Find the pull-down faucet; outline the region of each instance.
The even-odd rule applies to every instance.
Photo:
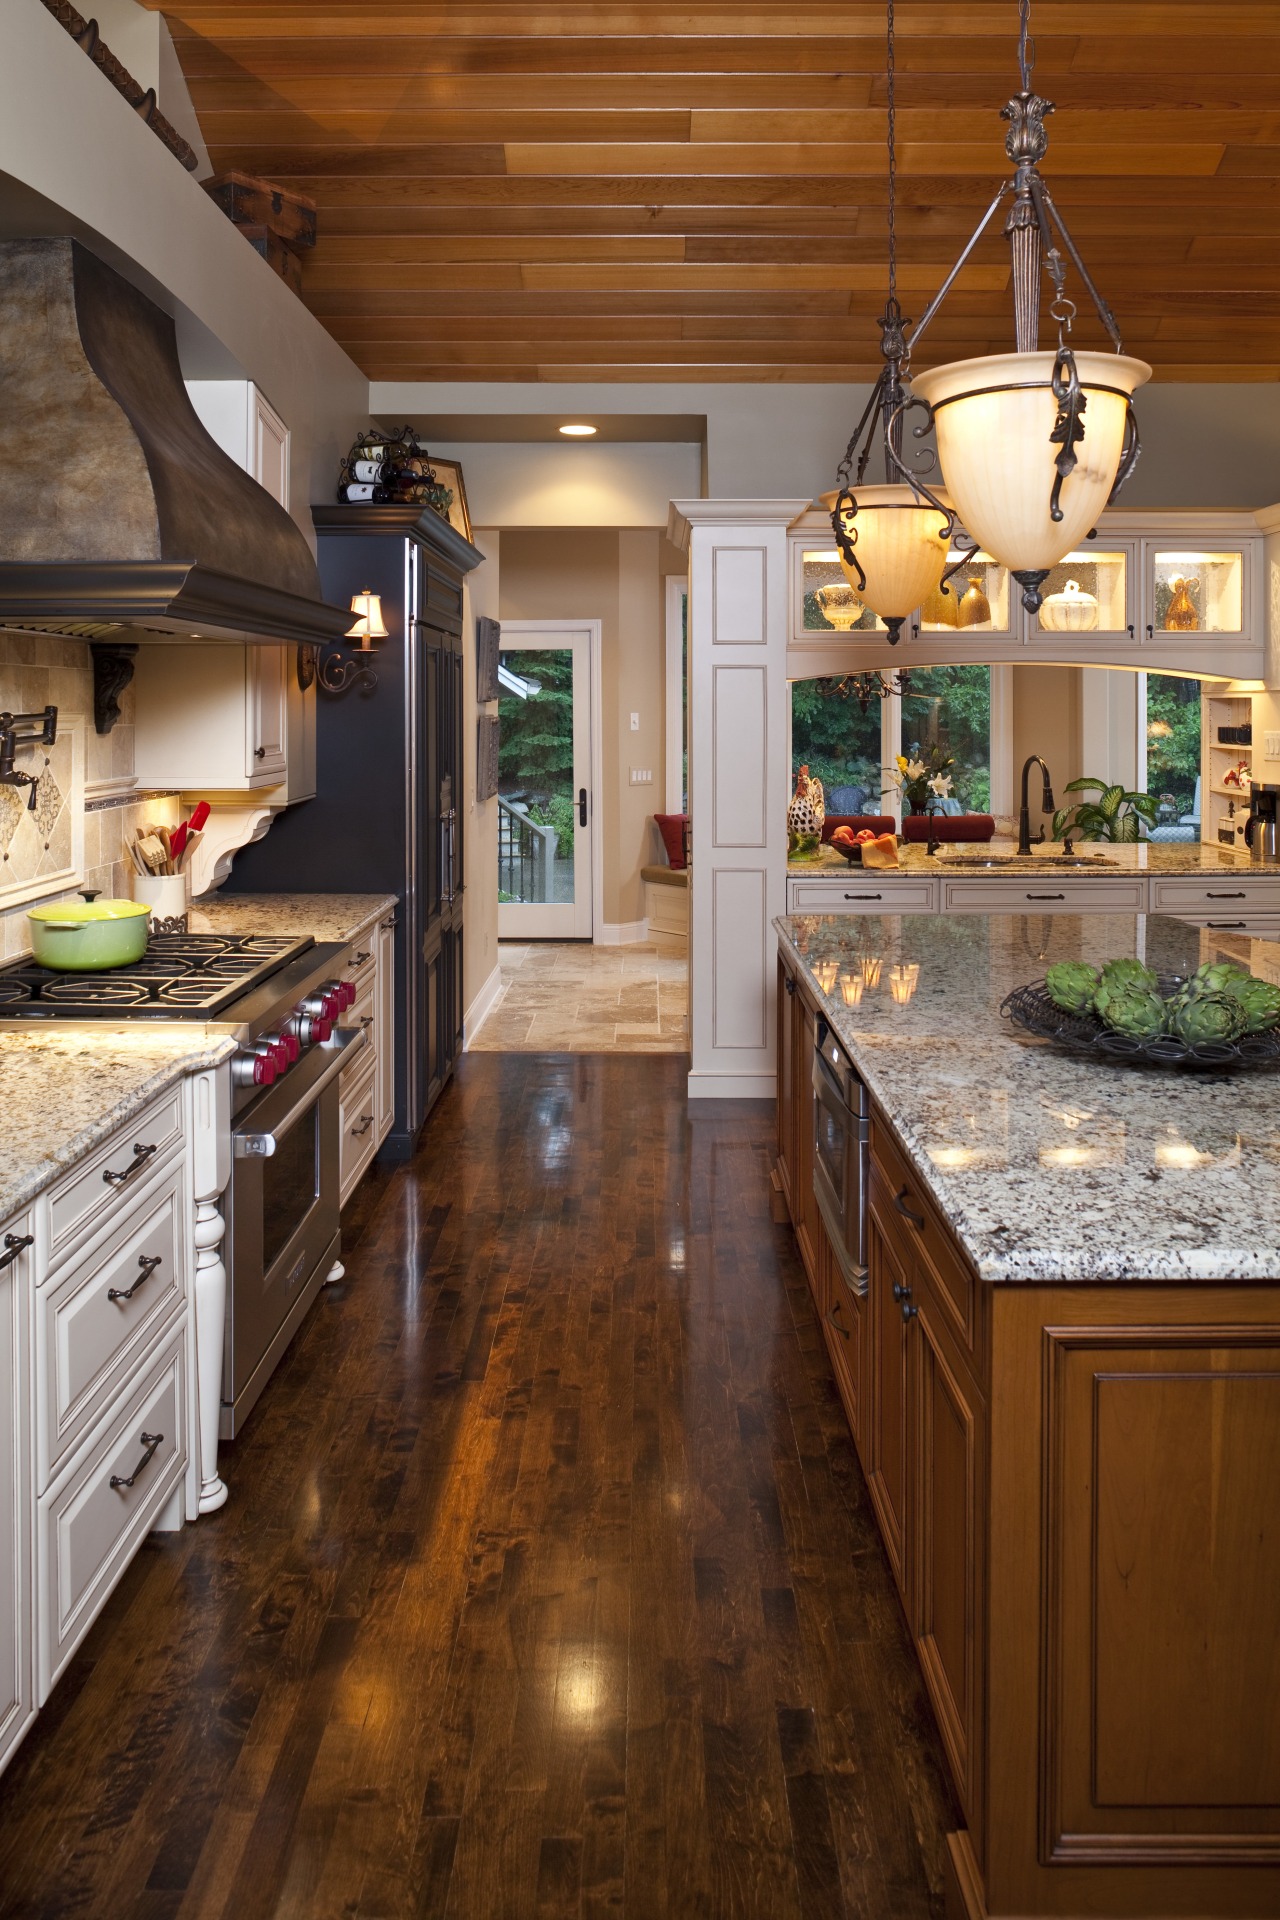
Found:
[[[1019,819],[1019,837],[1017,854],[1028,857],[1032,851],[1028,789],[1029,772],[1033,765],[1039,765],[1043,774],[1042,812],[1050,813],[1054,810],[1055,802],[1049,770],[1045,761],[1036,753],[1027,758],[1022,771],[1021,788],[1021,803]],[[1039,837],[1042,842],[1045,837],[1043,825]]]

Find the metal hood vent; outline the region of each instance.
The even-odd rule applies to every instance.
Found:
[[[315,559],[293,518],[211,440],[192,408],[180,371],[173,320],[74,239],[52,238],[0,242],[0,624],[115,641],[227,638],[322,645],[344,636],[351,614],[322,602]]]

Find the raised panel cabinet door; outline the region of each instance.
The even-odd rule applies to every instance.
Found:
[[[442,1090],[446,1071],[442,1029],[445,992],[444,972],[445,962],[443,942],[438,924],[433,935],[429,936],[424,945],[425,1014],[424,1077],[424,1112],[429,1112]]]
[[[855,1443],[860,1441],[861,1382],[864,1332],[864,1304],[848,1287],[830,1247],[828,1243],[824,1247],[825,1287],[822,1314],[824,1333],[839,1393]]]
[[[254,476],[276,501],[287,510],[289,506],[289,478],[290,434],[284,422],[256,388],[251,386],[250,447]]]
[[[825,1232],[813,1190],[813,1177],[816,1105],[811,1078],[814,1037],[813,1017],[797,993],[793,1005],[794,1015],[793,1044],[797,1053],[796,1071],[797,1099],[795,1167],[792,1209],[793,1225],[802,1260],[820,1310],[822,1306],[819,1290],[818,1250]]]
[[[986,1410],[928,1282],[924,1283],[915,1318],[910,1410],[914,1464],[908,1559],[913,1571],[916,1647],[970,1830],[980,1833],[982,1657]]]
[[[796,1153],[796,1133],[799,1093],[797,1082],[799,1067],[795,1037],[796,987],[794,976],[780,957],[777,972],[777,1109],[777,1172],[788,1206],[795,1215],[794,1184]]]
[[[23,1244],[32,1229],[25,1217],[7,1222],[0,1243],[0,1337],[0,1770],[16,1747],[34,1716],[34,1632],[32,1612],[32,1562],[31,1517],[34,1504],[30,1364],[30,1303],[33,1285],[28,1248]]]
[[[909,1377],[912,1325],[901,1309],[910,1304],[911,1280],[899,1248],[872,1209],[868,1222],[868,1255],[869,1277],[867,1302],[869,1406],[862,1424],[864,1468],[889,1560],[910,1621],[911,1615],[908,1514],[910,1497]]]
[[[376,934],[377,971],[375,993],[375,1009],[377,1060],[375,1090],[377,1120],[375,1131],[379,1144],[386,1138],[394,1122],[394,1068],[396,1041],[395,1022],[394,948],[396,920],[394,915],[388,915],[379,925]]]
[[[288,648],[259,645],[246,647],[246,773],[252,782],[284,778],[287,767],[288,711],[285,678],[285,661]]]

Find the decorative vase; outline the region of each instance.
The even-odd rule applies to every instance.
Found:
[[[1164,619],[1163,630],[1171,632],[1195,632],[1200,630],[1199,614],[1191,595],[1199,590],[1200,583],[1197,577],[1186,578],[1176,575],[1170,582],[1172,596]]]
[[[1083,590],[1075,580],[1069,578],[1062,592],[1045,597],[1039,612],[1039,623],[1042,631],[1074,633],[1096,630],[1099,622],[1099,605],[1096,597]]]
[[[820,611],[831,627],[841,632],[847,632],[856,626],[863,616],[865,610],[863,604],[847,581],[826,583],[817,589],[814,597]]]
[[[983,588],[983,576],[975,573],[968,576],[969,586],[959,602],[957,625],[963,629],[991,622],[990,602]]]
[[[938,585],[926,598],[921,605],[920,616],[921,625],[927,627],[957,628],[961,623],[959,615],[959,599],[953,587]]]

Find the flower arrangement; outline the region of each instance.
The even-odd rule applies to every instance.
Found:
[[[927,757],[920,757],[919,749],[914,756],[898,755],[895,764],[886,770],[893,781],[893,788],[884,791],[898,790],[909,812],[926,812],[932,800],[941,800],[949,798],[953,782],[947,770],[955,765],[954,758],[936,744],[928,749]]]

